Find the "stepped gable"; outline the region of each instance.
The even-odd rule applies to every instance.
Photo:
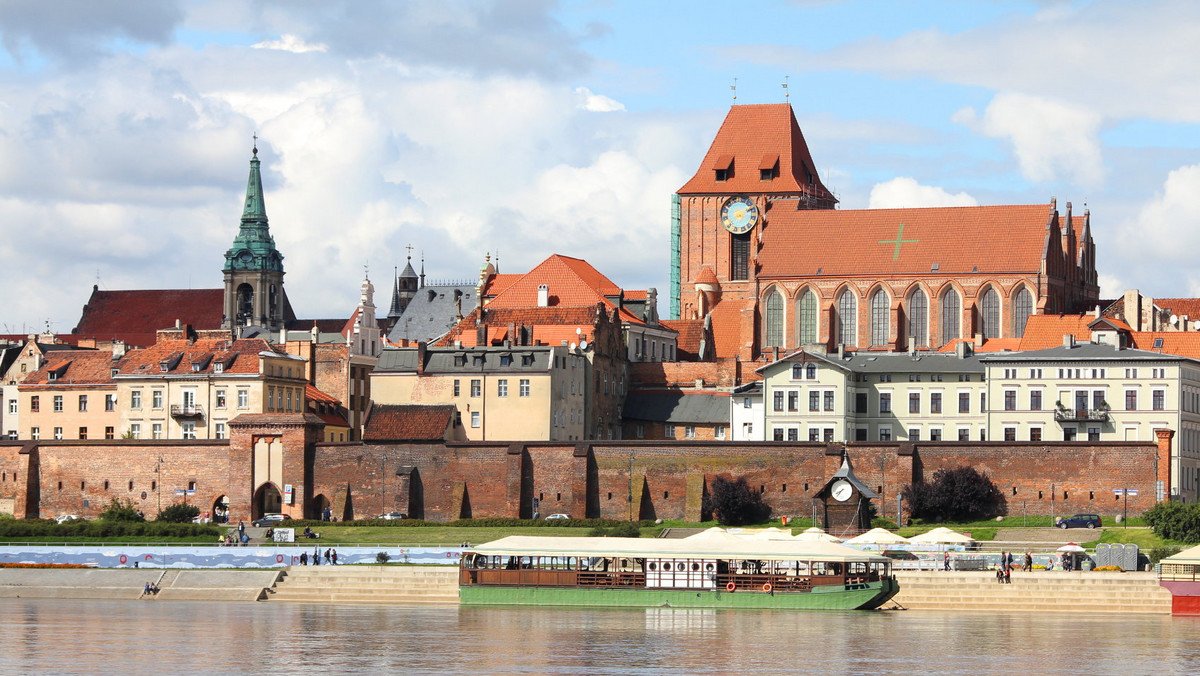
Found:
[[[791,210],[781,205],[769,211],[762,233],[763,245],[758,257],[758,278],[831,277],[856,277],[885,275],[960,276],[964,274],[1039,273],[1046,254],[1049,221],[1054,216],[1046,204],[1025,205],[853,210]],[[1077,225],[1076,238],[1082,233]]]
[[[157,330],[174,326],[177,320],[198,329],[216,329],[221,327],[223,313],[224,289],[129,290],[101,291],[94,285],[92,294],[84,308],[79,322],[72,332],[78,336],[90,337],[99,341],[122,340],[130,347],[145,347],[155,344]]]
[[[696,173],[677,193],[684,194],[780,193],[807,194],[831,208],[837,201],[821,181],[810,152],[790,105],[782,104],[732,105]],[[763,180],[763,171],[772,170],[774,175],[770,180]],[[717,170],[725,170],[725,180],[717,180]]]
[[[362,436],[364,441],[422,441],[443,440],[451,426],[457,409],[452,405],[405,405],[373,404],[366,419]]]
[[[110,383],[114,363],[112,353],[108,351],[86,350],[58,350],[48,353],[42,365],[37,371],[30,373],[22,383],[22,389],[39,385],[87,384]]]

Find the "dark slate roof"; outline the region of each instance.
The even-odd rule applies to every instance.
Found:
[[[1109,344],[1087,342],[1079,343],[1072,347],[1059,346],[1054,348],[980,357],[983,361],[991,363],[1037,361],[1051,362],[1060,361],[1197,361],[1189,358],[1152,351],[1125,348],[1121,349]]]
[[[690,423],[727,423],[730,415],[728,395],[722,395],[676,392],[631,392],[627,398],[623,414],[626,419],[685,424]]]
[[[852,466],[848,453],[843,456],[843,462],[840,468],[834,474],[831,478],[830,483],[839,478],[844,478],[854,485],[861,494],[865,497],[873,499],[880,497],[876,493],[854,475]]]
[[[952,353],[919,352],[915,354],[905,353],[858,352],[839,358],[836,354],[824,355],[802,351],[797,351],[773,363],[755,370],[762,373],[776,364],[787,362],[806,362],[817,361],[827,363],[852,373],[983,373],[985,369],[981,356],[975,355],[960,357]]]
[[[174,327],[177,320],[196,329],[219,329],[223,317],[224,289],[128,290],[102,291],[94,287],[92,294],[73,333],[103,341],[118,339],[130,346],[148,347],[155,344],[157,330]]]
[[[388,337],[391,342],[398,342],[402,340],[431,342],[447,333],[457,324],[460,308],[456,300],[456,292],[461,298],[461,314],[466,317],[477,305],[476,289],[469,285],[428,285],[418,290],[396,322]]]
[[[550,369],[551,348],[544,346],[478,348],[432,347],[425,351],[424,373],[482,373],[545,372]],[[372,373],[403,372],[416,372],[418,348],[389,348],[382,351]],[[510,356],[510,363],[502,364],[505,355]],[[456,363],[456,358],[463,363]]]
[[[373,404],[364,425],[363,441],[431,441],[444,439],[453,421],[456,407],[452,405],[397,405]]]

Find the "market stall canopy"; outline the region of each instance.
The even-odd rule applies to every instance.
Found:
[[[975,542],[972,538],[944,527],[939,527],[924,533],[909,538],[909,543],[946,544],[969,544]]]
[[[863,533],[846,541],[848,545],[859,544],[908,544],[910,541],[906,538],[886,529],[877,527]]]

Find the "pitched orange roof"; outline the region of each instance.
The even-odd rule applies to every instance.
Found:
[[[713,351],[715,358],[730,358],[738,354],[743,345],[742,332],[742,327],[744,303],[739,303],[731,300],[727,300],[717,305],[712,311]]]
[[[1137,349],[1157,352],[1196,359],[1200,359],[1200,332],[1191,331],[1187,332],[1172,331],[1170,332],[1134,332],[1130,334],[1132,346]]]
[[[508,327],[511,323],[515,327],[533,326],[532,340],[534,344],[557,345],[563,340],[578,342],[581,338],[590,340],[597,316],[597,306],[579,307],[540,307],[494,308],[489,304],[485,309],[485,320],[488,326],[488,343],[493,344],[507,338],[515,341],[515,336],[508,336]],[[459,340],[465,346],[478,346],[478,334],[476,322],[480,310],[476,308],[435,344],[441,346],[448,346]],[[582,334],[576,334],[576,329],[582,329]]]
[[[26,377],[22,384],[22,388],[40,385],[62,386],[70,384],[91,385],[111,384],[111,371],[114,364],[112,351],[84,350],[63,350],[49,353],[39,369]]]
[[[150,290],[130,290],[102,291],[95,288],[84,309],[79,323],[72,332],[78,336],[91,337],[101,341],[119,339],[131,346],[149,346],[155,343],[157,330],[173,327],[177,319],[198,329],[220,329],[224,314],[224,289]]]
[[[222,372],[233,374],[251,374],[259,372],[258,353],[263,352],[279,352],[265,340],[258,338],[232,340],[202,339],[191,342],[184,340],[162,340],[150,347],[130,351],[118,362],[119,375],[147,375],[178,374],[194,372],[204,374],[214,373],[214,364],[223,363]],[[163,360],[170,360],[172,364],[168,371],[162,371]],[[193,371],[192,363],[200,364],[199,371]]]
[[[676,192],[682,194],[729,193],[806,193],[818,198],[831,207],[837,201],[821,182],[811,155],[790,104],[733,105],[716,135],[696,174]],[[762,170],[778,165],[777,175],[762,181]],[[717,169],[728,172],[724,180],[717,181]]]
[[[340,400],[328,394],[309,383],[305,389],[305,396],[308,401],[323,403],[336,406],[341,404]]]
[[[1035,314],[1028,317],[1025,331],[1018,348],[1021,351],[1048,349],[1062,345],[1064,336],[1070,334],[1079,342],[1086,342],[1091,340],[1090,324],[1097,319],[1091,314],[1069,315]]]
[[[700,344],[704,337],[704,320],[699,319],[695,320],[660,320],[660,325],[678,332],[677,343],[677,354],[682,359],[695,359],[699,357]]]
[[[702,266],[695,282],[695,284],[702,284],[717,285],[719,282],[711,266],[707,265]]]
[[[492,276],[488,282],[487,286],[484,290],[484,295],[489,297],[494,296],[504,291],[515,282],[519,280],[523,275],[514,273],[502,274],[499,273]]]
[[[517,280],[513,281],[487,303],[487,307],[538,307],[538,287],[543,284],[549,285],[549,306],[585,306],[607,301],[605,297],[621,294],[620,288],[585,260],[554,254]]]
[[[372,404],[363,431],[363,441],[426,441],[443,439],[450,428],[456,408],[452,405],[396,405]]]
[[[1187,316],[1190,321],[1200,320],[1200,298],[1158,298],[1153,300],[1157,306],[1180,318]]]
[[[835,276],[840,277],[909,274],[926,276],[971,273],[1021,272],[1034,273],[1040,271],[1052,209],[1047,205],[1005,205],[1001,206],[850,210],[791,210],[783,203],[768,213],[762,235],[764,242],[759,258],[759,277]]]

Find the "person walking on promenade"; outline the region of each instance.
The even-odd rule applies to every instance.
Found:
[[[314,548],[314,552],[312,558],[312,565],[319,566],[321,561],[321,557],[319,548]]]
[[[324,554],[325,560],[326,565],[330,565],[332,563],[331,554],[331,549],[327,549]]]
[[[1032,572],[1033,564],[1033,559],[1031,553],[1027,550],[1024,555],[1024,560],[1023,571],[1028,572]]]
[[[946,550],[944,554],[943,561],[943,571],[950,571],[951,567],[949,550]]]
[[[242,537],[245,533],[245,526],[243,521],[239,521],[238,528],[238,540],[240,541]]]
[[[337,549],[333,549],[331,554],[332,562],[335,566],[337,564],[338,560],[338,556],[336,550]]]
[[[308,556],[306,551],[302,551],[300,557],[300,562],[302,566],[308,566]]]

